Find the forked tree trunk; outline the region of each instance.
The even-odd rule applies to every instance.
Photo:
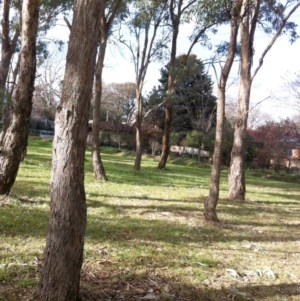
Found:
[[[26,149],[29,129],[32,104],[32,97],[34,89],[34,85],[36,65],[36,39],[38,23],[39,4],[39,0],[27,0],[23,2],[22,11],[22,40],[19,82],[14,99],[14,105],[11,124],[8,129],[3,143],[3,147],[0,156],[0,194],[9,194],[17,175],[22,156]]]
[[[228,181],[229,183],[229,198],[233,200],[244,201],[246,196],[245,169],[244,163],[245,143],[250,97],[251,87],[254,77],[260,69],[263,63],[264,58],[282,32],[293,13],[298,9],[300,5],[299,1],[290,9],[286,16],[282,19],[280,24],[275,24],[276,32],[272,39],[261,55],[258,66],[251,77],[251,65],[254,53],[253,46],[256,28],[260,11],[260,6],[263,1],[259,0],[252,3],[248,0],[244,0],[244,7],[245,11],[243,21],[241,25],[241,69],[240,78],[239,99],[238,97],[239,105],[238,114],[235,126],[234,141],[231,156],[230,172]]]
[[[10,118],[9,113],[10,113],[7,93],[6,90],[6,83],[13,54],[15,53],[16,46],[20,35],[19,29],[16,30],[14,35],[12,39],[10,39],[10,18],[11,0],[4,0],[3,9],[3,18],[1,24],[2,28],[1,37],[1,50],[0,73],[0,90],[1,100],[0,107],[2,118],[2,130],[0,134],[0,145],[3,145],[3,140],[9,125]],[[3,101],[6,97],[6,102]]]
[[[66,67],[61,102],[57,110],[55,124],[55,135],[53,143],[51,187],[51,203],[49,227],[44,255],[44,263],[38,291],[40,300],[47,301],[74,301],[80,299],[79,292],[80,274],[83,258],[84,236],[86,224],[86,199],[84,185],[84,161],[88,127],[88,119],[90,106],[97,46],[99,38],[100,8],[101,0],[76,0],[74,6],[73,21],[66,62]]]
[[[227,81],[233,62],[236,51],[237,38],[242,0],[236,1],[236,5],[232,11],[235,13],[231,17],[231,27],[229,47],[227,58],[224,67],[223,67],[218,85],[217,113],[216,135],[214,151],[213,158],[213,164],[212,168],[210,186],[209,195],[205,202],[204,207],[204,215],[206,220],[213,222],[218,222],[219,220],[217,216],[216,209],[218,203],[219,197],[219,189],[221,166],[222,154],[222,150],[224,135],[225,111],[225,101],[226,85]]]
[[[244,160],[245,146],[245,138],[247,126],[248,115],[251,86],[251,63],[253,56],[252,49],[253,45],[250,43],[249,22],[249,9],[248,0],[244,0],[244,16],[240,26],[241,36],[241,61],[240,80],[238,100],[238,114],[235,123],[235,128],[233,144],[231,155],[230,172],[228,179],[229,189],[229,199],[239,201],[244,201],[246,192]]]

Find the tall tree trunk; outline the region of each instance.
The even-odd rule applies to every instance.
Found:
[[[97,65],[95,75],[95,91],[93,113],[92,141],[92,150],[93,168],[95,177],[99,180],[107,181],[107,177],[105,171],[100,152],[100,139],[99,135],[100,129],[100,111],[102,92],[102,74],[104,63],[106,49],[108,36],[108,30],[106,30],[106,22],[101,17],[101,24],[100,47],[98,57]]]
[[[205,202],[204,207],[204,216],[207,221],[218,222],[219,220],[217,216],[216,209],[218,203],[219,195],[219,187],[221,167],[222,155],[223,144],[224,134],[225,112],[225,93],[227,77],[226,78],[222,78],[218,88],[217,107],[217,118],[216,131],[214,151],[213,158],[213,164],[212,168],[210,186],[209,195]]]
[[[5,136],[2,150],[0,156],[0,194],[9,194],[10,191],[15,181],[23,154],[27,146],[28,134],[32,104],[32,97],[34,89],[34,85],[36,65],[36,39],[38,23],[39,1],[37,0],[27,0],[23,2],[22,13],[22,40],[19,82],[14,99],[14,108],[13,110],[12,121]]]
[[[109,32],[117,12],[120,7],[122,0],[118,0],[114,2],[108,21],[105,14],[107,1],[101,1],[100,36],[100,47],[98,55],[97,65],[95,75],[95,92],[93,114],[92,141],[92,151],[93,167],[94,173],[96,178],[100,180],[107,181],[107,177],[101,157],[100,150],[100,140],[99,136],[100,128],[100,113],[101,109],[102,87],[102,75],[104,66],[104,62]]]
[[[0,93],[1,97],[0,110],[2,113],[2,119],[3,123],[2,130],[0,134],[0,145],[3,145],[3,141],[4,137],[9,125],[9,112],[10,114],[8,98],[6,91],[6,83],[9,71],[9,67],[11,63],[12,57],[15,52],[16,47],[20,34],[20,30],[17,28],[12,39],[10,37],[10,18],[11,0],[4,0],[3,9],[3,18],[1,24],[2,28],[1,37],[1,50],[0,73]]]
[[[288,20],[291,16],[298,8],[300,6],[300,2],[297,2],[289,11],[286,16],[282,17],[281,23],[276,25],[275,28],[276,32],[272,39],[261,55],[258,66],[254,71],[251,77],[251,66],[254,54],[253,47],[254,38],[260,10],[260,6],[263,1],[259,0],[252,2],[248,0],[244,0],[244,7],[245,11],[243,21],[241,25],[241,63],[240,82],[238,102],[239,102],[238,113],[237,119],[235,125],[235,129],[233,146],[231,156],[230,172],[228,181],[229,183],[229,198],[233,200],[244,201],[246,194],[245,171],[244,161],[245,143],[245,138],[247,127],[248,114],[250,98],[251,87],[253,80],[263,63],[264,58],[286,26]]]
[[[99,39],[100,12],[101,0],[76,0],[74,6],[73,21],[66,62],[66,67],[61,102],[57,110],[55,124],[55,135],[53,143],[51,189],[50,195],[51,199],[50,220],[44,256],[44,263],[38,291],[40,300],[47,301],[72,301],[80,299],[79,294],[80,273],[83,259],[84,236],[86,224],[86,199],[84,185],[84,162],[88,125],[88,120],[93,83],[94,69],[96,61],[97,43]]]
[[[209,195],[205,202],[204,207],[204,215],[206,220],[213,222],[218,222],[219,220],[217,216],[216,209],[218,203],[219,195],[219,188],[221,167],[222,153],[224,134],[225,112],[225,101],[226,85],[227,81],[233,62],[236,51],[237,38],[242,0],[238,0],[234,9],[234,15],[231,16],[231,27],[229,47],[227,58],[224,66],[221,72],[221,76],[218,85],[217,113],[216,135],[215,140],[215,144],[213,158],[213,164],[212,168],[210,186]]]
[[[173,32],[172,36],[171,55],[169,64],[168,85],[168,91],[166,103],[164,128],[162,140],[162,152],[160,160],[158,166],[159,170],[165,168],[169,154],[170,146],[170,136],[172,117],[172,98],[174,93],[175,87],[174,68],[176,59],[177,45],[177,38],[179,33],[180,17],[181,17],[180,13],[182,1],[178,5],[178,13],[176,17],[173,10],[171,9],[175,8],[170,5],[172,20]]]
[[[142,89],[141,89],[140,85],[138,85],[136,95],[137,93],[137,105],[136,122],[135,126],[136,132],[136,151],[134,169],[135,171],[139,171],[141,169],[142,149],[142,101]]]
[[[240,26],[241,38],[241,61],[240,80],[238,100],[238,114],[235,123],[235,128],[233,144],[231,155],[230,172],[228,179],[229,189],[229,197],[231,200],[244,201],[246,192],[244,160],[245,146],[245,138],[247,126],[248,115],[251,86],[251,63],[253,55],[252,50],[253,45],[250,43],[249,28],[249,9],[248,0],[244,0],[244,7],[245,11],[243,19]]]
[[[168,95],[167,98],[165,112],[165,118],[163,135],[162,140],[162,151],[160,159],[158,166],[159,170],[165,168],[169,154],[170,144],[170,133],[171,129],[172,113],[172,103],[171,96]]]

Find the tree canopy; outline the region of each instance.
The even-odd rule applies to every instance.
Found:
[[[169,65],[167,65],[161,69],[161,77],[158,81],[162,84],[157,87],[154,87],[149,96],[148,106],[156,105],[162,102],[167,95],[167,80],[169,72],[172,72],[175,79],[175,90],[172,97],[173,111],[173,117],[171,125],[172,131],[177,132],[185,133],[196,130],[204,134],[208,132],[211,127],[215,125],[216,99],[213,95],[213,83],[210,76],[206,71],[203,62],[194,55],[187,56],[185,55],[179,55],[175,61],[175,67],[170,70]],[[162,111],[163,105],[152,114],[153,118],[160,116],[162,117]]]

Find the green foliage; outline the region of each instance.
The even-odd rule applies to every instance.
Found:
[[[173,145],[179,145],[181,141],[184,137],[183,133],[173,132],[171,132],[170,135],[170,144]]]
[[[187,134],[185,144],[186,146],[191,147],[197,148],[200,147],[203,141],[203,134],[200,132],[195,130]]]
[[[173,110],[172,123],[172,131],[185,133],[189,131],[196,130],[206,133],[215,123],[216,98],[213,96],[212,92],[213,83],[210,77],[205,70],[203,62],[194,55],[187,56],[185,55],[181,55],[176,58],[175,67],[170,71],[167,64],[161,71],[160,86],[154,87],[149,96],[148,107],[154,106],[161,102],[165,99],[167,91],[167,81],[169,72],[172,72],[175,79],[175,92],[172,101]],[[156,110],[153,111],[153,118],[164,118],[163,109],[163,105]]]
[[[259,20],[258,25],[261,26],[265,33],[269,34],[273,34],[277,32],[287,14],[287,13],[291,6],[296,4],[298,1],[294,0],[289,1],[289,5],[283,5],[282,1],[276,0],[269,0],[267,1],[262,1],[260,9]],[[299,38],[299,36],[296,30],[297,26],[295,22],[288,21],[285,26],[281,34],[288,35],[291,43],[295,42],[295,40]]]

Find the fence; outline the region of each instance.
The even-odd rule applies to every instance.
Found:
[[[52,131],[38,130],[34,129],[30,129],[29,131],[29,135],[33,136],[37,136],[45,139],[53,139],[54,137],[54,132]]]

